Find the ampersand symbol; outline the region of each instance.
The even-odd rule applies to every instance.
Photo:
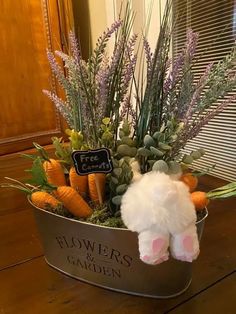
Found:
[[[90,254],[92,253],[87,253],[86,259],[90,262],[94,262],[94,257]]]

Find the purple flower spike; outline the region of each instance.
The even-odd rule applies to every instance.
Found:
[[[79,64],[81,57],[81,53],[78,41],[77,40],[74,33],[71,31],[70,30],[69,37],[70,44],[71,48],[70,46],[72,53],[73,57],[77,65]]]
[[[194,57],[196,50],[199,34],[194,32],[193,31],[193,30],[189,28],[187,31],[187,36],[186,49],[186,53],[190,59],[190,60]]]
[[[195,110],[194,109],[195,106],[201,97],[201,94],[208,80],[209,76],[210,73],[214,63],[212,61],[206,68],[204,73],[199,80],[196,87],[194,92],[190,103],[188,107],[188,109],[185,115],[184,122],[186,124],[187,124]]]

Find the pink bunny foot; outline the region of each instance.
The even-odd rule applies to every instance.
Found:
[[[168,246],[168,237],[160,237],[152,239],[148,239],[147,234],[146,234],[139,236],[139,241],[140,259],[144,262],[148,264],[156,265],[168,260],[169,254],[167,250]]]
[[[188,232],[185,231],[184,233],[176,235],[174,235],[171,241],[171,250],[172,256],[176,259],[187,262],[191,262],[197,258],[199,254],[200,250],[199,249],[199,244],[197,235],[196,230],[195,228],[190,228],[192,229],[187,230]]]

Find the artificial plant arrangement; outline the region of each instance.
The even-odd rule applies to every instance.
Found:
[[[171,1],[167,1],[155,50],[153,53],[145,36],[138,42],[138,36],[131,33],[134,15],[127,5],[123,19],[119,18],[98,39],[95,49],[87,61],[82,58],[80,47],[74,33],[70,33],[70,53],[66,54],[61,51],[55,51],[56,55],[62,59],[65,68],[59,66],[52,51],[48,51],[48,58],[52,71],[65,93],[65,98],[61,99],[54,91],[43,90],[45,94],[51,99],[68,124],[68,128],[65,132],[68,140],[54,137],[52,141],[57,159],[49,158],[41,146],[34,144],[38,152],[37,156],[25,156],[32,158],[31,181],[26,183],[16,182],[13,178],[11,183],[1,185],[19,188],[30,195],[30,200],[35,206],[57,214],[109,227],[126,227],[139,233],[139,247],[141,260],[149,264],[157,264],[168,259],[168,247],[170,246],[172,256],[177,259],[190,262],[198,256],[199,246],[195,223],[197,219],[196,210],[200,212],[205,208],[210,199],[236,196],[236,183],[232,183],[221,188],[207,193],[198,191],[194,192],[197,186],[197,177],[205,171],[194,172],[190,170],[194,160],[201,158],[205,153],[203,149],[194,150],[190,155],[183,154],[182,150],[190,139],[194,138],[209,121],[235,99],[235,96],[229,97],[213,109],[212,105],[219,98],[224,98],[236,85],[234,65],[236,57],[235,47],[224,60],[216,64],[209,64],[200,79],[195,80],[192,68],[195,61],[198,34],[188,29],[186,45],[173,61],[170,57],[170,46],[173,27],[171,16]],[[87,152],[104,147],[109,150],[114,170],[107,174],[97,171],[84,175],[78,174],[71,155],[75,151]],[[108,53],[108,44],[114,35],[114,45],[111,57]],[[136,67],[139,54],[141,60],[138,74]]]

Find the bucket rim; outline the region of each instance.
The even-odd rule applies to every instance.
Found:
[[[131,231],[127,228],[122,228],[112,227],[100,225],[95,224],[83,221],[77,220],[76,219],[63,216],[60,215],[43,209],[33,204],[30,198],[30,196],[27,196],[28,200],[28,201],[31,205],[31,206],[40,211],[45,213],[46,214],[50,215],[55,216],[61,219],[71,221],[75,223],[77,223],[91,226],[96,227],[108,229],[113,230],[117,230],[129,232]],[[207,208],[204,208],[204,215],[201,219],[196,222],[196,226],[197,225],[203,222],[208,216],[208,212]]]

